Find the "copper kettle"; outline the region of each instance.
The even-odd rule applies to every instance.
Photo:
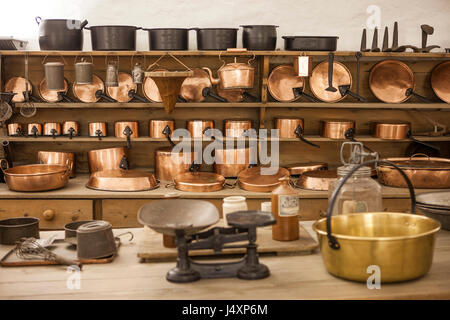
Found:
[[[219,54],[219,58],[223,63],[217,72],[218,78],[213,78],[211,69],[207,67],[203,67],[209,74],[211,82],[213,85],[220,84],[221,89],[248,89],[253,88],[254,84],[254,69],[250,63],[254,58],[249,59],[247,63],[238,63],[236,57],[234,57],[234,62],[232,63],[225,64],[225,61],[221,59]]]

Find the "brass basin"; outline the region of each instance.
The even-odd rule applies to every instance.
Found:
[[[372,273],[367,271],[369,266],[378,266],[380,269],[381,283],[406,281],[420,277],[427,273],[431,267],[436,233],[440,230],[441,224],[436,220],[423,216],[412,214],[382,212],[384,213],[363,213],[333,216],[331,220],[332,235],[338,240],[341,247],[337,250],[330,247],[327,236],[326,218],[316,221],[313,226],[313,230],[317,233],[324,263],[327,271],[338,277],[350,280],[366,282]]]

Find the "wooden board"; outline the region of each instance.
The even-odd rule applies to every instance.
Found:
[[[295,255],[305,255],[312,254],[318,248],[318,244],[308,233],[301,224],[299,224],[300,232],[300,239],[293,241],[276,241],[272,239],[272,226],[257,228],[257,235],[258,253],[261,255],[267,255],[267,254],[280,256]],[[147,262],[175,261],[177,257],[177,248],[167,248],[162,245],[162,235],[146,227],[143,230],[140,236],[137,256]],[[208,257],[216,255],[213,250],[196,250],[190,252],[190,257]],[[233,248],[223,250],[220,256],[226,258],[227,255],[245,254],[245,248]],[[214,226],[223,226],[223,222],[221,221]]]

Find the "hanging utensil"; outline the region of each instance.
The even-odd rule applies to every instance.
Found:
[[[117,56],[117,60],[115,61],[109,62],[108,60],[108,56],[105,57],[106,71],[105,86],[108,87],[118,87],[118,76],[119,56]]]
[[[135,55],[139,55],[136,53],[132,55],[131,60],[131,74],[133,79],[133,83],[138,84],[142,84],[144,81],[145,73],[141,63],[139,62],[135,62],[137,63],[133,64]],[[139,56],[143,56],[143,63],[144,67],[146,65],[145,60],[145,55],[141,55]]]
[[[1,100],[0,101],[0,122],[3,122],[10,119],[12,117],[13,111],[13,110],[10,103],[15,94],[16,93],[0,93]]]
[[[75,83],[82,85],[91,84],[92,84],[93,80],[93,71],[94,69],[93,58],[91,55],[91,62],[85,61],[86,60],[82,57],[80,62],[76,62],[78,55],[75,59]]]
[[[334,54],[333,52],[329,52],[328,59],[328,87],[324,90],[331,92],[336,92],[337,90],[337,89],[333,87],[333,72],[334,58]]]
[[[64,70],[64,66],[66,63],[63,57],[61,55],[62,62],[45,62],[48,56],[47,54],[42,61],[42,65],[44,65],[45,77],[46,82],[48,90],[64,91],[65,87]]]
[[[32,101],[30,96],[31,88],[29,81],[29,76],[28,69],[29,63],[28,58],[28,54],[26,54],[25,57],[25,90],[23,94],[24,96],[24,102],[21,107],[20,110],[20,114],[25,117],[29,118],[34,116],[36,114],[37,110]]]

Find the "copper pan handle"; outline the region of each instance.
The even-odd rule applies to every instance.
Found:
[[[294,131],[294,133],[301,141],[310,145],[317,148],[320,148],[320,146],[313,143],[304,138],[303,135],[304,132],[302,127],[299,124]]]
[[[73,168],[73,161],[70,161],[70,159],[68,159],[67,158],[66,163],[67,168],[63,175],[65,176],[69,175]]]
[[[407,138],[411,140],[412,141],[425,146],[431,148],[435,150],[440,151],[440,148],[431,144],[415,139],[412,134],[411,130],[410,129],[407,133]]]

